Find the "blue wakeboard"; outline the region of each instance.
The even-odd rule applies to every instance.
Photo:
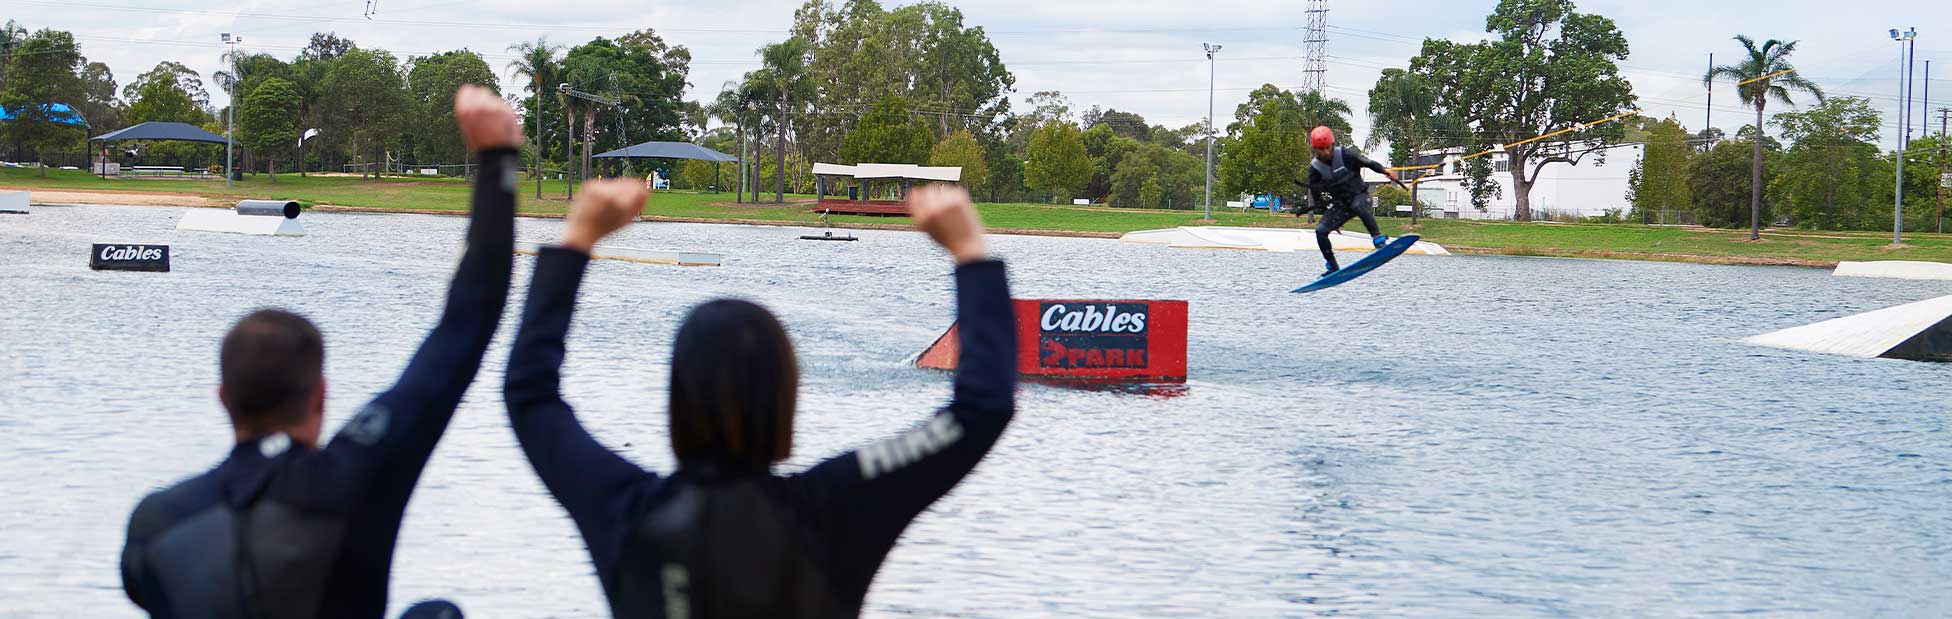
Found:
[[[1323,276],[1314,282],[1292,291],[1294,293],[1307,293],[1332,287],[1354,279],[1385,264],[1404,253],[1420,240],[1420,235],[1411,234],[1399,237],[1384,246],[1373,251],[1355,262]]]

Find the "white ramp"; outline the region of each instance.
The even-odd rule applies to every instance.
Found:
[[[6,191],[0,193],[0,213],[11,214],[28,214],[29,200],[30,196],[29,192],[21,191]]]
[[[1281,252],[1316,251],[1319,246],[1313,230],[1303,229],[1209,226],[1188,226],[1179,228],[1138,231],[1125,234],[1119,239],[1124,242],[1167,245],[1174,248],[1251,250]],[[1368,235],[1339,231],[1330,235],[1331,246],[1337,251],[1373,251],[1374,244]],[[1449,255],[1449,251],[1434,243],[1420,240],[1404,253],[1427,255]]]
[[[592,258],[625,261],[652,264],[687,266],[721,266],[723,255],[714,253],[648,250],[611,246],[596,246],[592,252]],[[540,244],[528,242],[516,242],[515,253],[527,255],[536,255],[540,249]]]
[[[1833,272],[1833,276],[1846,277],[1868,277],[1925,280],[1952,280],[1952,264],[1934,262],[1912,261],[1879,261],[1857,262],[1846,261],[1839,264]]]
[[[1744,341],[1755,345],[1866,358],[1880,357],[1925,360],[1952,360],[1952,295],[1902,305],[1750,337]]]
[[[298,219],[279,216],[265,216],[243,215],[231,210],[205,209],[191,209],[185,211],[177,226],[177,230],[228,233],[253,235],[304,236],[304,229]]]

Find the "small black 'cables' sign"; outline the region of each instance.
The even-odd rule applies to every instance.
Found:
[[[124,244],[93,244],[90,256],[90,268],[96,270],[113,270],[167,272],[171,271],[168,245]]]

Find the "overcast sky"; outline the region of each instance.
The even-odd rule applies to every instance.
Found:
[[[369,0],[9,0],[5,15],[32,29],[51,27],[74,32],[87,58],[108,63],[121,83],[166,59],[182,62],[208,75],[220,66],[219,32],[239,33],[249,49],[289,59],[318,31],[334,31],[364,47],[388,49],[404,57],[463,47],[478,51],[507,78],[508,45],[541,36],[570,45],[650,26],[694,54],[688,99],[710,99],[722,84],[757,66],[754,49],[783,38],[798,0],[555,1],[515,0],[379,0],[372,20],[363,16]],[[1200,43],[1223,44],[1215,78],[1218,116],[1228,118],[1247,92],[1265,83],[1294,88],[1302,82],[1304,0],[983,0],[958,2],[968,24],[985,27],[1017,81],[1016,102],[1044,89],[1064,92],[1079,111],[1094,105],[1139,113],[1153,123],[1176,127],[1198,122],[1206,114],[1208,69]],[[1705,110],[1700,78],[1710,52],[1730,61],[1740,49],[1733,34],[1801,41],[1796,64],[1832,94],[1867,95],[1887,114],[1887,144],[1896,135],[1898,50],[1887,34],[1889,27],[1919,25],[1917,91],[1924,96],[1924,60],[1934,60],[1933,106],[1952,106],[1952,25],[1933,33],[1933,24],[1952,24],[1952,3],[1906,0],[1850,5],[1809,0],[1584,0],[1578,9],[1616,19],[1633,48],[1624,69],[1649,115],[1676,114],[1691,131],[1703,125]],[[1477,41],[1495,0],[1363,2],[1330,0],[1327,92],[1352,104],[1358,133],[1365,131],[1364,98],[1382,68],[1405,65],[1425,36]],[[1748,116],[1725,87],[1715,101],[1714,124],[1732,132]],[[1914,105],[1915,125],[1926,125],[1923,105]]]

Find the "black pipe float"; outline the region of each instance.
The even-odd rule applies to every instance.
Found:
[[[239,215],[258,216],[281,216],[287,219],[296,219],[302,210],[299,202],[287,200],[242,200],[237,203],[235,210]]]

